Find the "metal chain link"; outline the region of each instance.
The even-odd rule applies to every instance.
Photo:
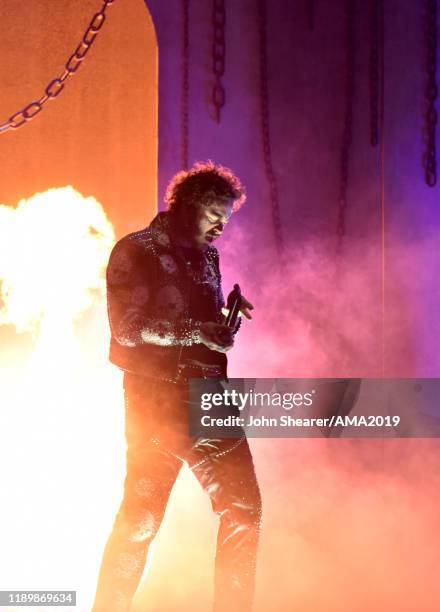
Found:
[[[338,240],[338,250],[342,245],[342,239],[346,233],[346,225],[347,193],[349,170],[349,156],[352,139],[353,107],[354,87],[355,44],[354,29],[354,0],[346,0],[346,75],[345,98],[345,114],[343,140],[341,148],[340,184],[338,216],[337,230]]]
[[[188,169],[188,128],[189,124],[188,115],[189,87],[189,0],[182,0],[182,64],[181,87],[181,167],[184,171]]]
[[[437,180],[436,145],[436,127],[438,118],[437,111],[435,107],[435,101],[438,95],[438,89],[436,79],[437,57],[437,0],[427,0],[427,17],[428,21],[427,28],[427,85],[426,89],[427,111],[426,115],[427,135],[427,148],[425,162],[425,181],[428,186],[435,187]]]
[[[269,115],[269,98],[267,72],[267,46],[266,23],[266,4],[265,0],[258,0],[259,39],[260,45],[260,104],[262,136],[264,163],[266,175],[269,186],[270,198],[272,217],[277,249],[280,254],[283,252],[283,240],[277,182],[273,167],[270,140]]]
[[[313,32],[315,25],[315,0],[308,0],[308,22],[309,30]]]
[[[66,63],[64,72],[61,76],[54,79],[47,85],[44,95],[38,100],[31,102],[23,108],[12,115],[7,121],[0,125],[0,133],[4,133],[11,129],[17,129],[34,118],[43,108],[48,101],[56,98],[64,88],[66,79],[77,71],[95,40],[105,21],[107,8],[114,3],[115,0],[103,0],[102,8],[93,17],[81,41]]]
[[[212,60],[212,65],[215,81],[212,92],[212,101],[215,111],[215,120],[220,123],[220,112],[225,103],[225,91],[220,78],[224,75],[225,67],[225,27],[226,17],[224,0],[213,0],[213,11],[212,15],[213,31]]]
[[[373,147],[377,146],[379,139],[379,17],[380,13],[379,8],[379,4],[380,0],[370,0],[370,142]]]

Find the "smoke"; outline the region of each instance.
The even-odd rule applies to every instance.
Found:
[[[426,327],[426,318],[430,317],[429,328],[439,330],[438,316],[431,320],[435,311],[435,288],[431,288],[434,270],[427,265],[435,251],[436,237],[428,236],[416,243],[409,243],[396,237],[387,249],[383,277],[380,243],[371,237],[346,240],[340,255],[336,253],[335,244],[314,236],[303,242],[288,241],[282,259],[274,249],[233,221],[220,245],[224,293],[228,293],[236,281],[240,283],[244,294],[255,306],[253,322],[244,321],[234,349],[230,354],[230,376],[265,377],[363,377],[436,376],[440,370],[440,360],[430,331],[420,335],[417,331]]]
[[[362,612],[373,610],[408,611],[412,610],[435,611],[440,593],[435,569],[440,560],[437,543],[439,534],[438,515],[439,458],[437,441],[409,440],[259,440],[254,442],[253,449],[264,502],[264,521],[259,562],[259,590],[257,610],[299,609],[309,611],[355,610]]]
[[[9,586],[39,588],[47,579],[78,588],[82,602],[91,601],[101,554],[121,494],[123,477],[123,430],[121,380],[102,364],[108,344],[103,297],[103,270],[114,237],[94,200],[70,200],[73,190],[57,191],[47,209],[40,198],[21,203],[16,210],[0,207],[0,271],[3,305],[2,322],[39,334],[48,331],[51,361],[42,361],[34,381],[30,371],[14,397],[1,397],[10,410],[3,411],[4,429],[10,442],[2,447],[1,462],[12,466],[5,483],[12,503],[2,509],[2,541],[6,552],[1,571]],[[440,459],[436,440],[256,439],[250,440],[263,500],[263,526],[258,566],[255,612],[296,609],[313,612],[388,610],[394,612],[431,611],[438,609],[438,520]],[[239,281],[244,294],[255,306],[253,322],[244,321],[230,358],[230,376],[267,377],[378,376],[382,372],[380,262],[377,245],[361,241],[346,244],[342,258],[336,258],[332,247],[318,239],[289,245],[282,267],[273,251],[232,221],[220,249],[225,294]],[[175,487],[156,541],[153,562],[132,609],[205,611],[211,607],[217,520],[206,497],[188,469],[184,469]],[[403,299],[407,292],[406,275],[414,278],[431,243],[422,245],[396,245],[393,263],[401,273],[387,280],[386,356],[394,355],[394,375],[420,374],[423,364],[414,350],[414,319],[422,304]],[[65,350],[66,328],[76,317],[87,335],[81,356],[94,366],[86,370]],[[51,398],[48,388],[61,391]],[[44,377],[50,363],[51,378]],[[426,270],[420,281],[426,283]]]
[[[439,596],[436,571],[440,558],[437,544],[439,533],[438,513],[440,464],[437,440],[407,439],[320,439],[251,439],[255,464],[263,499],[263,527],[259,560],[256,611],[295,609],[312,612],[389,610],[395,612],[422,610],[428,612],[437,608]],[[388,376],[410,376],[437,375],[439,363],[423,359],[424,338],[414,333],[433,304],[427,297],[426,287],[429,275],[426,264],[435,242],[429,235],[416,244],[397,240],[389,247],[385,268],[385,316],[382,320],[382,302],[380,245],[371,238],[346,241],[341,257],[336,256],[334,247],[314,236],[307,242],[288,244],[284,262],[280,262],[275,251],[232,222],[220,248],[225,293],[238,281],[245,295],[255,306],[253,322],[244,321],[230,358],[230,376],[265,377],[382,377],[382,359]]]
[[[236,348],[231,354],[231,368],[236,376],[261,377],[314,377],[378,375],[381,365],[380,342],[380,287],[368,262],[368,257],[354,266],[347,266],[343,257],[337,257],[328,245],[315,240],[287,247],[282,260],[270,247],[262,248],[258,240],[252,241],[240,227],[231,227],[231,232],[221,249],[225,292],[235,282],[240,281],[243,293],[255,305],[254,320],[250,323],[244,320]],[[242,265],[237,266],[238,256]]]

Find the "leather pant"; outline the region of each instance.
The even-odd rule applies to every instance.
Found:
[[[127,468],[123,499],[103,556],[93,612],[128,612],[143,571],[149,545],[159,529],[172,487],[184,462],[186,462],[210,498],[213,510],[219,515],[214,587],[214,612],[249,612],[252,607],[257,549],[261,520],[261,499],[248,442],[245,437],[229,439],[207,439],[190,437],[188,433],[188,413],[187,386],[157,381],[126,373],[124,380],[126,412]]]

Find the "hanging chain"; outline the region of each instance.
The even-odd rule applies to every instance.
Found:
[[[225,25],[226,17],[224,0],[213,0],[213,11],[212,15],[213,29],[212,65],[215,81],[212,92],[212,101],[215,111],[215,120],[220,123],[220,112],[225,103],[225,91],[220,78],[224,75],[225,67]]]
[[[427,185],[431,187],[435,186],[437,181],[436,140],[436,128],[438,117],[435,104],[438,94],[436,75],[437,62],[436,58],[437,50],[437,0],[428,0],[427,5],[428,24],[427,39],[427,85],[426,89],[427,109],[426,119],[427,129],[427,148],[425,166],[425,180]]]
[[[373,147],[377,146],[379,139],[379,13],[379,4],[380,0],[370,0],[370,142]]]
[[[189,85],[189,0],[182,0],[182,64],[181,87],[181,168],[185,171],[188,167],[188,124],[189,126],[188,113]]]
[[[340,184],[338,218],[337,230],[338,240],[338,250],[342,245],[342,239],[346,233],[346,226],[347,192],[349,172],[349,156],[352,139],[353,107],[354,85],[354,56],[355,52],[354,41],[354,0],[346,0],[346,75],[345,104],[345,112],[343,142],[341,148]]]
[[[101,10],[94,15],[80,43],[65,65],[65,69],[62,75],[54,79],[47,85],[44,95],[38,100],[30,103],[22,109],[11,116],[7,121],[0,125],[0,134],[12,129],[16,129],[33,119],[43,108],[48,101],[56,98],[64,88],[66,79],[77,71],[95,40],[105,21],[107,8],[114,3],[114,0],[103,0],[103,4]]]
[[[308,20],[309,30],[312,31],[314,30],[315,22],[315,0],[308,0]]]
[[[264,164],[269,188],[273,224],[278,253],[281,253],[283,249],[283,241],[277,183],[273,167],[270,140],[269,117],[269,98],[267,72],[267,47],[266,24],[266,4],[265,0],[258,0],[258,7],[260,50],[260,104]]]

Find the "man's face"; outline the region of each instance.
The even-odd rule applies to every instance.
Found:
[[[196,211],[192,228],[192,239],[194,243],[198,248],[202,248],[210,244],[219,237],[222,233],[231,216],[234,200],[225,198],[213,198],[208,204],[200,206]]]

